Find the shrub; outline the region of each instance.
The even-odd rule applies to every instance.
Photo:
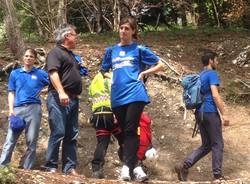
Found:
[[[11,166],[8,166],[4,167],[0,167],[0,184],[12,184],[16,183],[15,180],[16,180],[16,176],[15,172]]]

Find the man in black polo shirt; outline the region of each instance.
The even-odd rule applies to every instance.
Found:
[[[56,47],[49,52],[47,59],[47,69],[51,83],[49,87],[49,90],[47,102],[47,106],[49,114],[49,124],[51,132],[49,139],[47,152],[46,155],[46,163],[44,167],[50,172],[57,172],[58,164],[59,148],[62,140],[62,172],[66,174],[77,175],[76,171],[75,171],[77,159],[76,146],[78,131],[78,113],[79,101],[77,96],[82,92],[82,82],[79,70],[80,66],[76,61],[71,50],[76,48],[77,35],[74,26],[69,24],[62,24],[56,31]]]

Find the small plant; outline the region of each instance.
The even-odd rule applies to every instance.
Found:
[[[4,167],[0,167],[0,184],[13,184],[17,182],[15,182],[16,180],[16,176],[15,172],[11,166],[8,166]]]

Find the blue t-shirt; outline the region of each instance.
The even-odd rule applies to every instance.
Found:
[[[15,94],[14,103],[14,107],[16,107],[20,106],[24,104],[41,104],[41,99],[40,101],[39,95],[40,91],[47,85],[49,84],[49,81],[48,74],[43,70],[33,67],[31,71],[27,72],[22,69],[24,68],[20,68],[12,71],[9,78],[8,89],[8,91],[16,93]]]
[[[202,71],[200,76],[201,78],[201,94],[204,95],[204,102],[203,107],[197,108],[200,113],[201,111],[206,112],[218,112],[217,109],[217,107],[215,103],[213,98],[211,89],[211,85],[214,85],[219,86],[220,84],[220,80],[218,74],[215,70],[206,70]],[[203,108],[203,111],[202,109]]]
[[[141,101],[148,103],[150,102],[150,100],[143,82],[137,79],[142,69],[142,63],[150,66],[155,64],[159,61],[159,57],[154,54],[150,49],[142,46],[135,43],[129,45],[123,46],[116,45],[107,49],[102,63],[102,70],[107,71],[112,67],[113,73],[111,91],[111,104],[112,108],[127,104],[132,102]],[[139,55],[139,47],[141,53]],[[138,58],[141,56],[141,59]]]

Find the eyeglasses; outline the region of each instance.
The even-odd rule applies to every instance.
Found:
[[[75,37],[79,35],[75,33],[69,33],[69,35],[75,36]]]

